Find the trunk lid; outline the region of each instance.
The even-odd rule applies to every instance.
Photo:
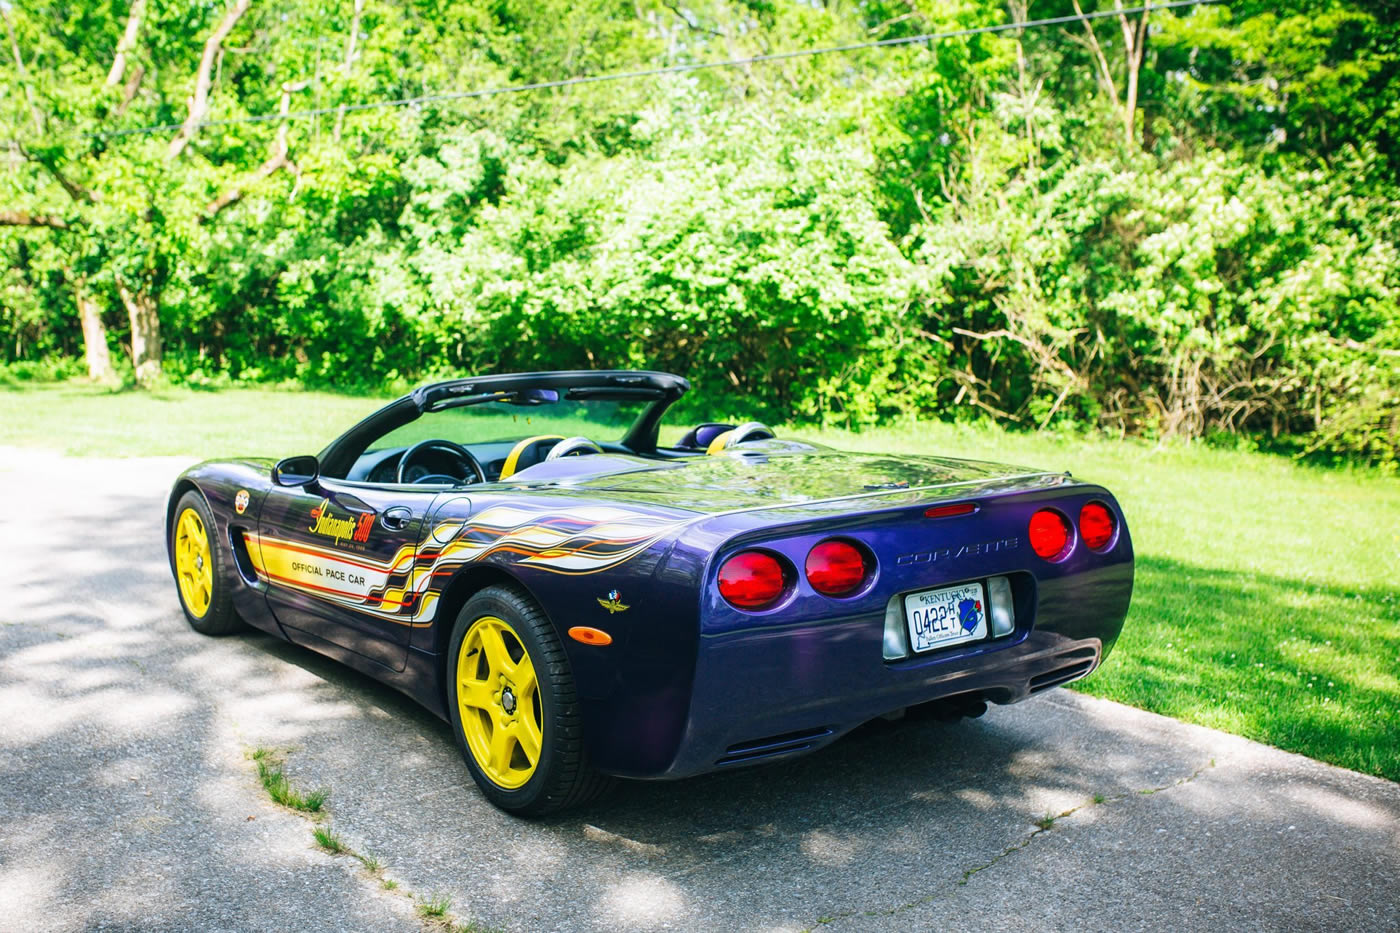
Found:
[[[813,506],[825,502],[892,498],[916,501],[943,494],[959,496],[1061,484],[1064,475],[997,463],[928,456],[853,453],[803,445],[802,449],[762,449],[736,454],[691,459],[657,468],[591,478],[568,484],[574,493],[590,493],[601,498],[659,505],[699,513],[714,513]]]

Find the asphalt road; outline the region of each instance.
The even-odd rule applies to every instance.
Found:
[[[0,930],[421,930],[414,902],[446,896],[456,919],[507,930],[782,930],[1305,929],[1400,930],[1400,786],[1115,704],[1057,691],[961,724],[907,723],[867,730],[798,762],[666,784],[631,784],[585,813],[547,823],[520,822],[491,809],[476,792],[444,725],[396,694],[313,654],[256,633],[211,640],[189,631],[179,611],[162,546],[162,504],[180,461],[71,459],[0,449],[0,560],[11,586],[0,608]],[[397,888],[390,892],[355,861],[316,849],[309,820],[270,803],[246,751],[257,746],[284,748],[293,781],[330,790],[328,824],[357,851],[374,853]]]

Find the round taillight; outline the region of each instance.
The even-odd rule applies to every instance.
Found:
[[[1105,505],[1097,502],[1090,502],[1082,507],[1079,517],[1079,533],[1085,544],[1091,549],[1096,551],[1104,549],[1112,540],[1115,529],[1114,517]]]
[[[760,551],[744,551],[726,560],[719,570],[718,587],[721,594],[730,604],[742,609],[760,609],[773,603],[782,595],[787,586],[787,580],[782,563],[771,554]]]
[[[807,579],[815,590],[827,596],[842,596],[849,595],[859,589],[867,579],[868,567],[864,553],[856,546],[846,541],[829,539],[818,544],[808,553],[804,568]]]
[[[1068,520],[1057,511],[1046,509],[1035,512],[1029,523],[1028,535],[1031,546],[1035,553],[1044,559],[1051,560],[1060,556],[1067,548],[1072,530]]]

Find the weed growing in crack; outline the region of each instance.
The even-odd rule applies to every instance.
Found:
[[[313,822],[313,835],[315,843],[320,849],[334,856],[347,856],[358,860],[369,877],[379,880],[382,889],[412,902],[425,927],[439,933],[500,933],[470,921],[460,922],[449,915],[451,899],[443,894],[422,900],[411,890],[401,889],[398,881],[382,876],[386,865],[371,852],[358,853],[327,825]],[[297,789],[286,776],[284,769],[285,758],[281,751],[258,746],[248,751],[247,756],[255,763],[259,779],[271,799],[278,804],[299,812],[312,821],[321,820],[329,790],[321,789],[307,792]]]
[[[318,846],[329,853],[338,855],[350,852],[349,848],[340,837],[327,827],[318,827],[313,830],[314,837]]]
[[[430,900],[420,901],[417,906],[418,913],[425,919],[432,920],[440,920],[444,918],[451,905],[450,899],[445,896],[435,896]]]
[[[1101,793],[1097,793],[1093,795],[1093,804],[1098,805],[1105,803],[1106,799],[1107,799],[1105,795]]]
[[[1040,830],[1048,830],[1052,828],[1058,817],[1048,814],[1047,815],[1036,821],[1035,824]]]
[[[326,789],[303,791],[293,785],[285,774],[281,757],[273,750],[260,747],[253,750],[250,755],[256,766],[260,782],[273,801],[290,809],[313,814],[322,812],[329,793]]]

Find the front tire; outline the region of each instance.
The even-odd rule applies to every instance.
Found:
[[[215,523],[210,508],[199,491],[191,490],[183,495],[177,504],[170,532],[169,547],[181,606],[191,627],[199,633],[214,636],[230,634],[240,629],[242,624],[233,607],[229,583],[224,576]]]
[[[581,719],[573,677],[559,637],[539,606],[523,591],[510,585],[488,587],[469,599],[456,618],[448,658],[448,707],[456,739],[475,781],[492,805],[518,816],[543,816],[596,799],[611,782],[588,766],[583,746]]]

